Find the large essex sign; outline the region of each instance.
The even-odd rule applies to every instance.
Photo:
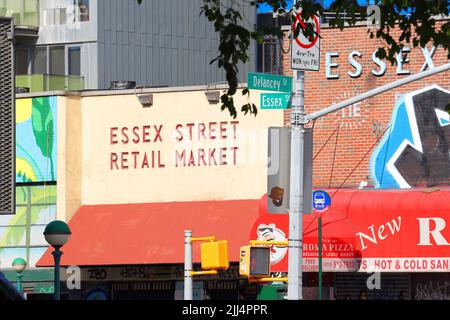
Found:
[[[450,272],[450,205],[442,200],[450,198],[450,189],[440,190],[415,190],[330,190],[333,201],[329,211],[323,214],[323,270],[330,272],[354,271],[365,272]],[[271,215],[266,212],[265,203],[262,199],[261,204],[260,217],[254,225],[250,237],[252,239],[285,241],[289,230],[287,217],[282,215]],[[318,271],[318,255],[317,222],[315,215],[303,215],[303,271]],[[272,247],[272,271],[287,271],[287,249],[282,247]]]
[[[325,52],[325,73],[327,79],[337,79],[345,73],[339,72],[343,60],[346,58],[348,64],[354,69],[347,72],[346,76],[353,78],[359,78],[366,72],[370,72],[373,76],[382,77],[386,75],[387,69],[389,64],[384,60],[377,57],[378,48],[370,53],[370,58],[364,56],[362,52],[358,50],[352,50],[347,53],[333,52]],[[415,61],[410,61],[409,54],[411,54],[411,49],[408,47],[404,47],[396,57],[396,67],[395,74],[400,76],[411,74],[411,68],[410,63]],[[422,56],[420,72],[434,68],[433,57],[438,49],[434,46],[429,49],[427,47],[421,48]],[[371,65],[371,69],[365,70],[362,68]],[[369,64],[366,60],[372,60]]]

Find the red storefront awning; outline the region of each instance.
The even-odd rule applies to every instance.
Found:
[[[260,200],[193,202],[111,205],[82,206],[69,223],[73,233],[71,239],[63,248],[62,265],[96,266],[105,265],[180,264],[184,262],[184,230],[191,229],[194,237],[215,235],[218,240],[228,240],[230,261],[239,261],[239,248],[254,239],[283,241],[288,238],[289,224],[288,214],[267,214],[267,195]],[[418,271],[423,272],[450,272],[450,188],[435,191],[414,189],[404,190],[358,190],[354,189],[328,190],[333,199],[330,209],[323,214],[323,271],[350,271],[373,272],[377,271],[400,272]],[[303,271],[316,271],[318,264],[317,214],[303,215]],[[272,247],[272,271],[287,271],[287,247]],[[40,260],[37,266],[53,266],[53,258],[48,250]],[[194,244],[194,261],[200,262],[199,244]]]
[[[400,272],[450,272],[450,188],[439,189],[424,189],[361,190],[353,189],[329,190],[332,200],[330,209],[323,214],[323,271]],[[261,200],[260,216],[255,223],[249,236],[250,239],[285,240],[289,232],[289,220],[287,215],[267,214],[267,196]],[[318,227],[317,214],[303,215],[303,271],[318,271]],[[287,248],[273,247],[271,257],[272,271],[287,271],[288,254]]]
[[[184,263],[184,230],[193,230],[193,237],[208,236],[215,236],[219,240],[228,240],[230,261],[239,261],[239,247],[247,243],[251,227],[258,217],[259,205],[259,200],[241,200],[233,201],[185,202],[81,206],[69,223],[72,233],[70,240],[62,249],[64,253],[61,262],[63,266],[73,265],[84,266],[117,265],[162,264]],[[38,262],[37,266],[53,266],[53,259],[50,248]],[[194,261],[200,262],[200,251],[199,244],[194,244],[193,251]]]

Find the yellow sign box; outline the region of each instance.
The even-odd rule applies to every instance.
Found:
[[[240,275],[248,277],[252,276],[255,277],[268,277],[270,273],[270,247],[259,247],[247,245],[240,248],[240,258],[239,271]]]
[[[202,269],[207,270],[228,269],[229,265],[228,254],[228,244],[226,240],[221,241],[207,242],[201,244],[201,263]]]

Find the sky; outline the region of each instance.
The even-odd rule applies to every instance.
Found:
[[[259,8],[258,13],[272,12],[272,8],[268,5],[261,5]],[[323,0],[323,4],[325,8],[329,7],[330,5],[334,0]],[[289,10],[292,6],[294,2],[294,0],[286,0],[287,4],[288,4],[286,9],[288,9]],[[367,1],[368,0],[358,0],[358,3],[361,5],[366,5]]]
[[[257,12],[260,13],[265,13],[272,12],[272,8],[269,5],[265,4],[260,6]],[[322,0],[324,8],[328,8],[333,1],[336,1],[334,0]],[[372,3],[374,3],[374,0],[357,0],[358,4],[362,5],[367,5],[367,2]],[[287,0],[287,5],[286,9],[288,10],[292,8],[294,1],[295,0]],[[449,1],[449,10],[450,8],[450,0]],[[317,0],[319,1],[321,0]]]

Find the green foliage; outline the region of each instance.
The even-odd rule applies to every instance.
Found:
[[[441,15],[449,16],[448,0],[374,0],[372,4],[379,5],[381,17],[381,25],[378,30],[368,29],[368,38],[378,38],[384,40],[385,45],[379,48],[377,54],[378,58],[385,58],[393,64],[396,62],[395,57],[406,43],[411,44],[415,47],[424,46],[431,41],[435,47],[442,46],[447,52],[450,59],[450,21],[445,21],[441,28],[436,28],[436,17]],[[219,35],[219,54],[211,63],[218,61],[219,68],[225,69],[229,90],[221,97],[222,105],[221,110],[228,109],[231,116],[235,118],[237,114],[233,98],[238,86],[238,64],[247,62],[249,58],[248,53],[251,39],[261,44],[265,36],[272,35],[282,40],[283,36],[281,31],[275,28],[269,28],[259,29],[255,26],[243,27],[242,6],[249,5],[257,7],[264,3],[271,5],[275,13],[279,7],[286,7],[286,1],[278,0],[265,1],[261,0],[252,1],[246,0],[203,0],[203,5],[200,12],[214,25],[215,30]],[[356,0],[335,0],[327,10],[335,13],[330,22],[330,26],[342,29],[346,26],[354,25],[359,21],[367,21],[366,7],[360,7]],[[302,18],[306,21],[315,14],[322,15],[325,9],[314,0],[301,0]],[[307,23],[303,30],[298,23],[293,36],[297,36],[302,31],[306,38],[314,37],[313,23]],[[256,114],[257,107],[245,105],[240,110],[245,113]],[[394,35],[393,32],[397,25],[400,30],[400,35]],[[346,19],[340,14],[345,13]],[[140,4],[143,0],[136,0]],[[297,9],[301,4],[296,4]],[[293,22],[295,17],[291,15]]]

